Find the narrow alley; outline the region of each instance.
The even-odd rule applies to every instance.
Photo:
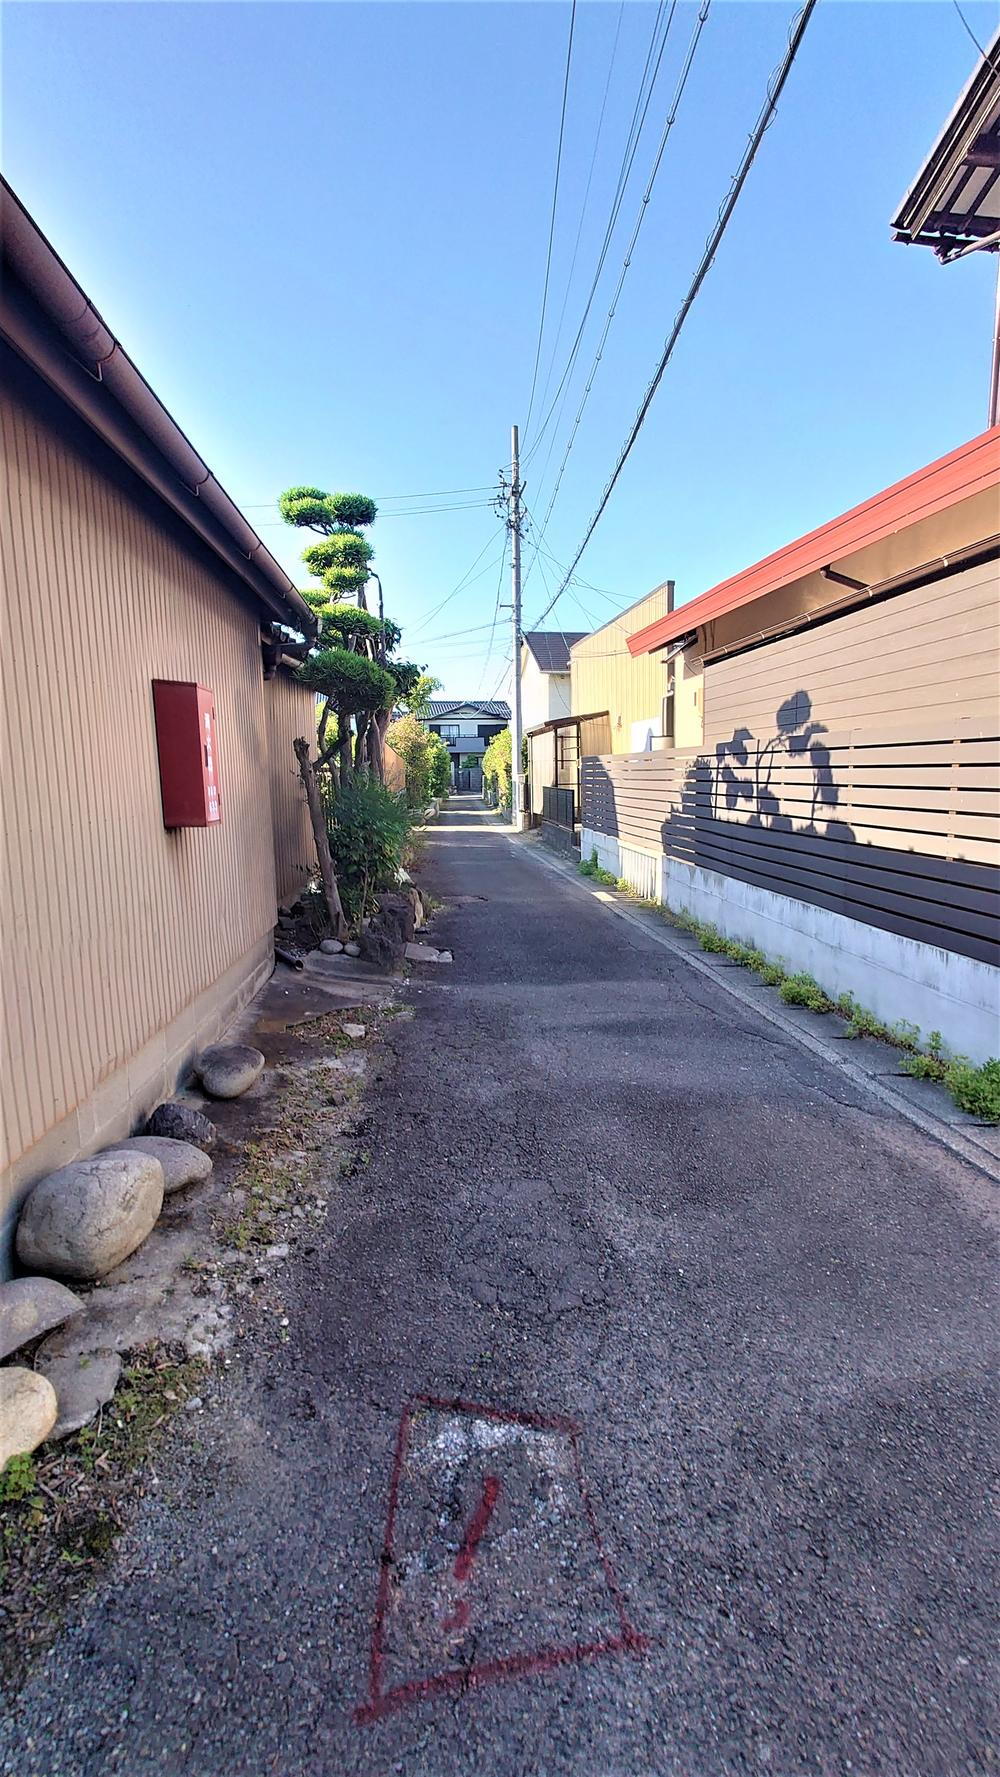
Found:
[[[370,1165],[345,1180],[315,1246],[287,1269],[288,1341],[244,1341],[189,1438],[175,1437],[158,1465],[158,1486],[81,1621],[65,1631],[0,1730],[3,1770],[21,1777],[94,1777],[107,1772],[307,1777],[398,1771],[418,1776],[726,1777],[760,1773],[971,1774],[986,1769],[995,1743],[990,1492],[997,1417],[990,1372],[997,1323],[988,1180],[689,967],[519,849],[475,798],[460,796],[428,834],[421,878],[442,902],[433,940],[454,950],[452,967],[415,967],[366,1116]]]

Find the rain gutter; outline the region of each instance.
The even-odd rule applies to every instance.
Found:
[[[0,180],[0,232],[4,264],[0,329],[10,344],[152,489],[242,578],[262,604],[283,624],[311,638],[317,628],[315,615],[160,400],[5,180]]]

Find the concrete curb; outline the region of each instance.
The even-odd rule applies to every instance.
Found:
[[[617,917],[630,924],[732,996],[741,1006],[761,1017],[845,1075],[855,1086],[865,1089],[883,1105],[902,1116],[993,1182],[1000,1185],[1000,1163],[971,1131],[984,1126],[968,1125],[969,1133],[962,1127],[949,1124],[930,1110],[917,1106],[884,1082],[886,1077],[873,1075],[843,1054],[844,1040],[827,1039],[805,1029],[776,1005],[765,1004],[746,990],[738,978],[742,971],[736,967],[726,975],[675,940],[660,918],[631,906],[617,890],[590,887],[572,866],[564,863],[527,835],[512,834],[508,829],[504,834],[510,844],[523,855],[556,874]]]

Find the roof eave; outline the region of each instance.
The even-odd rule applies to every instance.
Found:
[[[907,244],[916,244],[928,219],[938,207],[934,200],[947,187],[972,144],[983,128],[996,97],[995,83],[1000,71],[1000,33],[1000,28],[969,78],[930,152],[902,200],[891,226],[897,239]]]
[[[6,269],[2,290],[3,332],[12,348],[75,409],[91,428],[222,555],[264,606],[291,628],[309,637],[316,633],[315,615],[142,375],[5,179],[0,178],[1,245]],[[150,453],[145,464],[135,446],[140,434]],[[17,302],[18,286],[37,317],[34,323],[24,300]]]
[[[933,463],[759,561],[627,638],[629,651],[633,657],[656,651],[686,632],[691,631],[873,545],[896,532],[994,486],[1000,486],[1000,424]]]

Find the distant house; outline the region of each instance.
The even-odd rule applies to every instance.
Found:
[[[571,709],[570,664],[570,649],[583,638],[584,632],[558,631],[530,631],[523,635],[521,654],[521,682],[522,726],[525,733],[551,720],[570,715]]]
[[[455,789],[477,791],[482,788],[482,756],[493,737],[509,725],[511,712],[507,702],[491,700],[431,700],[421,720],[430,731],[439,735],[447,746],[452,764],[452,784]]]

